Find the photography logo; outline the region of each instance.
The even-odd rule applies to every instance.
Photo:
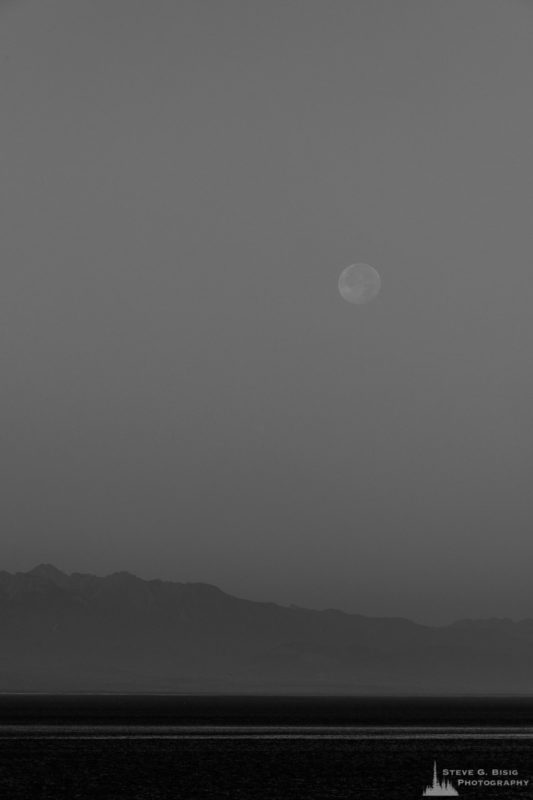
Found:
[[[459,797],[458,793],[450,781],[446,780],[440,781],[438,777],[436,760],[434,763],[433,776],[433,780],[432,784],[427,786],[423,792],[423,797]]]

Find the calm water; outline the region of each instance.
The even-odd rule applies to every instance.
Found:
[[[157,697],[57,698],[53,697],[0,697],[0,798],[27,800],[34,798],[136,800],[227,798],[257,800],[323,800],[335,798],[379,800],[421,798],[424,787],[432,781],[433,761],[438,763],[440,780],[442,769],[473,770],[475,775],[452,778],[461,798],[533,799],[533,701],[529,699],[361,700],[350,698],[219,698]],[[480,786],[460,784],[459,780],[500,780],[529,781],[528,785]],[[492,770],[518,771],[516,775],[492,776]]]

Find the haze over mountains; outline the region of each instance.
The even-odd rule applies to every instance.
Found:
[[[0,692],[104,692],[221,692],[369,694],[458,693],[533,693],[533,620],[464,620],[445,627],[429,627],[399,618],[372,618],[330,610],[320,611],[238,599],[209,584],[146,581],[123,571],[106,577],[75,573],[68,575],[47,564],[25,573],[0,572]]]

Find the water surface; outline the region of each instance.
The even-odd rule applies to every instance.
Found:
[[[533,700],[520,698],[374,699],[341,698],[129,697],[120,696],[92,697],[0,696],[0,796],[12,800],[53,799],[108,800],[216,799],[277,800],[342,798],[375,800],[421,798],[424,787],[431,782],[434,760],[440,769],[484,770],[483,780],[492,780],[492,770],[518,771],[512,780],[531,782],[526,786],[457,786],[460,797],[508,800],[533,798]]]

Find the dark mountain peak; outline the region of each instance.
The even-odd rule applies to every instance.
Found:
[[[188,591],[202,593],[208,595],[216,595],[220,596],[223,595],[238,600],[242,598],[236,598],[226,593],[218,587],[211,584],[200,582],[191,582],[193,583],[177,584],[173,585],[180,585]]]
[[[54,565],[43,563],[30,570],[26,575],[44,580],[50,582],[63,585],[67,581],[68,583],[68,575],[57,568]]]
[[[106,580],[119,584],[123,584],[125,585],[140,582],[144,582],[144,580],[133,574],[127,571],[117,571],[107,576]]]

